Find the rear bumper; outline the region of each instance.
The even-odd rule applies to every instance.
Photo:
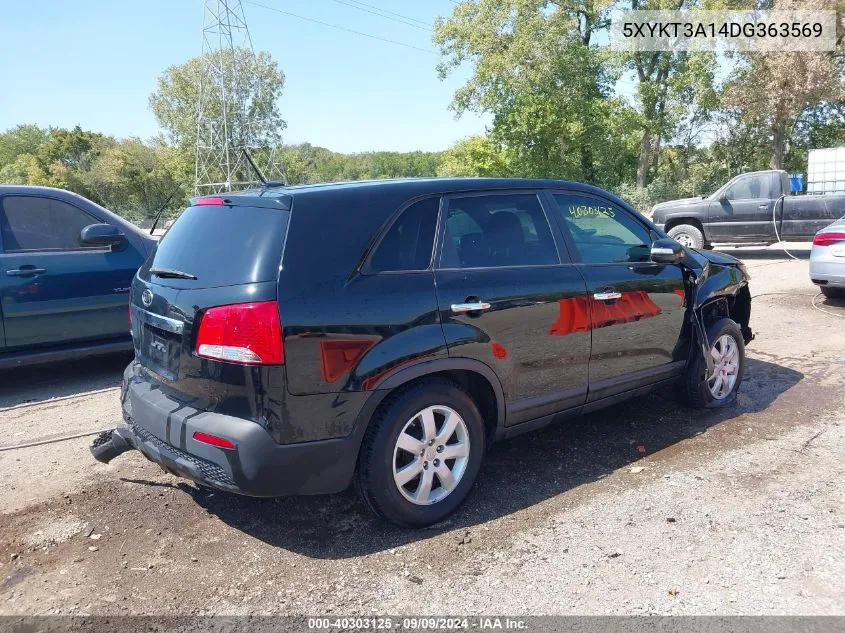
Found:
[[[845,259],[841,258],[833,258],[832,256],[826,259],[817,260],[811,259],[809,267],[810,280],[819,285],[841,287],[845,287]]]
[[[351,482],[357,456],[357,445],[353,437],[281,445],[275,442],[263,427],[252,421],[194,409],[174,400],[133,373],[130,366],[126,374],[126,388],[121,397],[125,425],[120,430],[120,435],[134,448],[172,474],[220,489],[246,495],[264,497],[334,493],[346,489]],[[235,445],[235,449],[224,449],[194,440],[194,432],[201,432],[228,439]]]

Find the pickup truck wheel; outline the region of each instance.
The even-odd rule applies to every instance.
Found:
[[[744,342],[741,330],[738,324],[729,318],[723,318],[707,328],[707,336],[710,343],[710,353],[714,366],[713,372],[708,376],[706,361],[696,348],[695,356],[678,384],[678,396],[683,403],[694,408],[716,408],[734,401],[743,377],[745,355]]]
[[[693,225],[682,224],[674,227],[668,232],[669,237],[675,240],[685,247],[699,249],[703,248],[705,244],[704,237],[702,231]]]
[[[443,520],[457,509],[469,494],[477,475],[485,448],[485,431],[482,417],[472,399],[453,382],[437,378],[422,380],[390,397],[380,408],[368,428],[359,457],[356,475],[356,486],[367,505],[381,518],[406,527],[424,527]]]
[[[825,286],[820,286],[820,290],[823,295],[828,298],[839,299],[845,299],[845,288],[841,288]]]

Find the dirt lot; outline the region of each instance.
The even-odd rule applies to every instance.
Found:
[[[404,531],[375,523],[352,492],[329,497],[256,500],[207,491],[163,473],[136,453],[126,454],[107,466],[96,463],[87,451],[90,437],[9,450],[13,446],[115,426],[119,421],[117,386],[127,357],[10,372],[0,376],[0,614],[245,614],[473,613],[546,614],[845,614],[845,370],[845,305],[816,300],[828,315],[810,306],[815,290],[808,280],[806,260],[795,262],[768,251],[743,253],[752,274],[754,340],[738,402],[729,408],[701,413],[677,407],[668,394],[655,394],[494,447],[486,460],[474,496],[453,520],[430,530]]]

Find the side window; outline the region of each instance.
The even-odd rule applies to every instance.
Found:
[[[769,188],[766,181],[769,176],[749,176],[738,179],[736,182],[726,189],[725,196],[730,200],[760,199],[766,196]]]
[[[559,258],[546,216],[535,194],[510,194],[464,197],[451,199],[447,216],[444,243],[440,263],[440,268],[470,268],[550,265],[559,263]]]
[[[80,233],[85,226],[100,222],[96,218],[73,206],[64,202],[50,198],[30,196],[8,196],[3,199],[2,210],[0,210],[0,229],[2,233],[3,248],[5,252],[40,250],[81,250]]]
[[[569,231],[583,263],[625,263],[650,261],[651,238],[648,229],[623,210],[614,206],[610,202],[586,196],[556,194],[554,196],[560,215]]]
[[[422,200],[409,206],[391,226],[380,242],[371,260],[371,272],[424,270],[430,267],[440,199],[435,197]]]

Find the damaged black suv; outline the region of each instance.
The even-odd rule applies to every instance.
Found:
[[[416,179],[265,188],[259,191],[197,198],[174,224],[132,282],[130,314],[136,358],[126,370],[121,395],[124,424],[91,448],[101,462],[134,448],[170,472],[219,489],[255,496],[335,493],[355,483],[369,507],[381,517],[406,526],[424,526],[445,518],[467,498],[489,444],[674,383],[683,402],[699,408],[731,402],[743,378],[744,344],[751,340],[749,278],[739,259],[683,248],[623,201],[595,187],[562,181],[502,179]]]

